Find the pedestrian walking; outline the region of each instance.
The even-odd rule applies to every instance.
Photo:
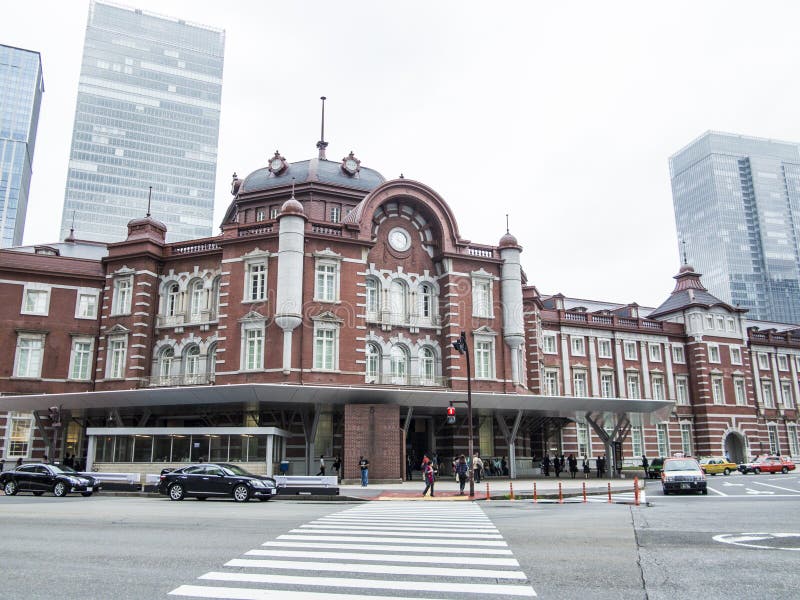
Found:
[[[646,476],[649,466],[649,462],[646,456],[647,455],[642,455],[642,467],[644,470]]]
[[[468,467],[465,455],[461,454],[458,458],[455,464],[455,471],[457,480],[459,484],[459,495],[464,495],[464,489],[467,479]]]
[[[325,466],[324,455],[320,455],[319,464],[320,469],[318,473],[317,472],[317,476],[325,476]]]
[[[362,455],[359,461],[359,467],[361,471],[361,483],[362,487],[368,487],[368,482],[369,460]]]
[[[473,472],[473,478],[476,483],[480,484],[481,480],[481,473],[483,469],[483,462],[480,457],[477,451],[474,455],[472,464]]]
[[[549,476],[550,469],[551,465],[550,457],[546,452],[542,460],[542,468],[544,476]]]
[[[422,467],[422,473],[425,486],[422,496],[425,497],[429,489],[430,491],[430,496],[434,498],[434,490],[435,474],[432,462],[431,462],[426,455],[423,460]]]
[[[16,462],[16,465],[17,467],[22,466],[23,462],[23,458],[21,457],[19,457]]]
[[[501,471],[503,476],[509,476],[508,464],[505,456],[503,456],[501,460]]]
[[[588,459],[584,456],[583,463],[583,467],[584,479],[588,479],[591,471]]]
[[[563,467],[561,459],[558,455],[556,455],[553,460],[554,471],[555,473],[556,478],[560,478],[560,474],[563,469]]]
[[[410,482],[413,478],[412,476],[413,472],[413,459],[410,453],[409,455],[408,453],[406,463],[406,479]]]
[[[600,478],[603,476],[605,469],[605,456],[604,454],[596,459],[597,477]]]
[[[570,475],[572,479],[576,479],[577,467],[577,460],[572,453],[568,458],[568,463]]]
[[[337,480],[338,482],[340,473],[341,467],[341,459],[338,455],[334,461],[332,466],[336,474]]]

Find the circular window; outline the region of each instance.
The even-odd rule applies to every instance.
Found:
[[[388,241],[392,248],[398,251],[405,251],[409,249],[411,244],[411,240],[410,236],[406,230],[400,227],[396,227],[389,232]]]

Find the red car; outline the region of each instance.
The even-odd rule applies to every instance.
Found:
[[[796,466],[789,458],[777,456],[762,456],[750,463],[744,463],[739,465],[739,471],[744,474],[751,473],[758,474],[762,472],[771,473],[785,473],[795,470]]]

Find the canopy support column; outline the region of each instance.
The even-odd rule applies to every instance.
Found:
[[[516,479],[516,458],[515,454],[516,444],[516,437],[522,420],[523,410],[518,410],[512,427],[510,430],[504,416],[498,413],[495,415],[497,422],[506,441],[509,451],[509,475],[511,479]]]
[[[587,412],[585,415],[586,420],[603,443],[605,449],[606,463],[605,467],[606,475],[610,478],[614,477],[615,470],[621,470],[622,464],[616,465],[615,462],[617,459],[614,450],[615,443],[622,443],[626,439],[631,427],[631,423],[626,413],[618,413],[613,415],[613,422],[614,426],[610,435],[600,423],[608,423],[606,413],[593,413]]]

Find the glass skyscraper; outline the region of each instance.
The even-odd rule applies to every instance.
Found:
[[[22,242],[26,216],[35,142],[42,96],[44,89],[40,53],[4,45],[0,45],[0,247],[20,246]]]
[[[169,242],[211,236],[222,84],[225,31],[108,3],[90,3],[61,226],[61,240],[67,236],[74,222],[75,238],[108,242],[124,240],[129,220],[146,215],[149,189],[152,185],[151,215],[167,224]]]
[[[789,323],[800,323],[800,148],[799,144],[714,132],[707,132],[669,158],[676,224],[679,240],[684,242],[688,261],[703,274],[703,281],[710,292],[729,303],[750,309],[750,318]]]

